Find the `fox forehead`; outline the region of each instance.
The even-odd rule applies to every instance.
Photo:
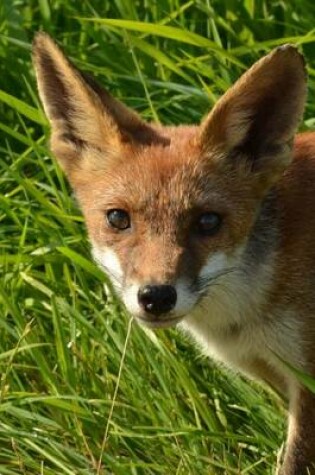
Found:
[[[110,160],[102,167],[99,162],[96,169],[90,169],[91,157],[82,163],[87,162],[86,170],[83,166],[72,177],[72,182],[83,207],[94,209],[98,207],[105,209],[114,208],[121,208],[140,213],[145,217],[147,216],[151,219],[162,211],[166,215],[179,217],[188,211],[224,211],[239,200],[244,205],[253,192],[253,186],[246,176],[241,177],[231,169],[227,171],[218,166],[217,159],[218,152],[209,153],[205,156],[199,146],[197,140],[199,127],[194,126],[181,126],[177,127],[160,127],[160,131],[166,140],[163,144],[157,143],[142,146],[130,144],[122,145],[112,164]],[[99,157],[98,162],[103,158]]]

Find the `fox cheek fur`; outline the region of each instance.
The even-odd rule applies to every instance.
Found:
[[[150,326],[166,326],[177,323],[200,343],[204,351],[253,376],[264,380],[289,398],[289,428],[285,455],[281,475],[304,475],[315,472],[315,397],[300,385],[278,357],[315,376],[314,340],[315,330],[314,266],[315,262],[314,232],[315,137],[312,133],[294,136],[303,112],[306,94],[306,74],[302,56],[290,45],[278,48],[254,64],[219,101],[200,126],[165,127],[147,123],[73,66],[54,42],[46,34],[38,34],[35,39],[33,52],[40,96],[52,128],[51,147],[76,192],[84,214],[95,258],[106,271],[131,312]]]

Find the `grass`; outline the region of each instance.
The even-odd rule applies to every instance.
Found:
[[[310,80],[310,94],[303,129],[313,128],[315,117],[315,30],[315,6],[311,0],[284,2],[272,0],[179,1],[171,0],[131,2],[127,0],[68,2],[64,0],[2,0],[0,7],[0,371],[0,475],[33,474],[118,474],[237,474],[264,475],[273,473],[277,450],[283,439],[285,412],[279,400],[269,392],[217,367],[201,357],[192,344],[175,330],[155,333],[145,331],[132,323],[112,294],[109,282],[91,261],[82,217],[66,181],[47,149],[48,127],[38,101],[30,57],[31,41],[35,31],[45,29],[61,43],[79,67],[93,74],[116,96],[141,113],[146,119],[174,123],[199,121],[202,116],[246,67],[272,47],[287,41],[297,43],[307,57]]]

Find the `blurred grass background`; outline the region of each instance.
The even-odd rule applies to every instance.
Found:
[[[47,148],[49,130],[38,100],[30,57],[32,37],[41,28],[51,34],[82,69],[95,75],[106,88],[146,118],[174,124],[199,121],[216,100],[250,64],[275,46],[289,41],[298,45],[307,58],[310,80],[308,104],[302,129],[312,129],[315,118],[315,3],[311,0],[280,1],[270,0],[181,1],[177,0],[83,0],[79,2],[63,0],[2,0],[0,4],[0,385],[0,474],[86,474],[195,474],[272,474],[277,451],[283,439],[286,415],[279,400],[269,392],[219,368],[201,357],[192,344],[175,330],[153,333],[133,325],[123,358],[129,320],[107,286],[106,278],[91,261],[83,221],[69,187]],[[120,370],[121,376],[115,405],[112,404]],[[109,436],[103,445],[106,428]]]

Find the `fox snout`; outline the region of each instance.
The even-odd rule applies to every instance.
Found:
[[[194,307],[197,303],[200,296],[197,292],[193,292],[189,283],[183,279],[179,279],[171,283],[145,283],[135,282],[125,285],[118,291],[129,313],[135,317],[139,323],[152,328],[163,328],[175,325],[181,321]]]
[[[191,311],[200,296],[198,292],[194,291],[191,280],[187,276],[175,274],[175,267],[172,271],[171,261],[168,261],[168,272],[162,270],[165,266],[152,265],[158,258],[150,258],[151,266],[145,267],[146,260],[145,255],[139,256],[139,261],[133,262],[132,266],[128,265],[114,250],[108,248],[106,249],[100,247],[94,242],[93,250],[93,254],[96,261],[111,277],[111,281],[116,291],[121,298],[130,314],[143,324],[152,327],[164,327],[177,324],[185,315]],[[144,242],[141,247],[144,252],[145,245]]]
[[[173,284],[148,284],[140,286],[137,291],[136,285],[132,285],[129,289],[122,293],[123,300],[127,308],[140,323],[151,328],[166,328],[177,324],[190,313],[198,301],[198,294],[191,291],[187,283],[179,281]]]

